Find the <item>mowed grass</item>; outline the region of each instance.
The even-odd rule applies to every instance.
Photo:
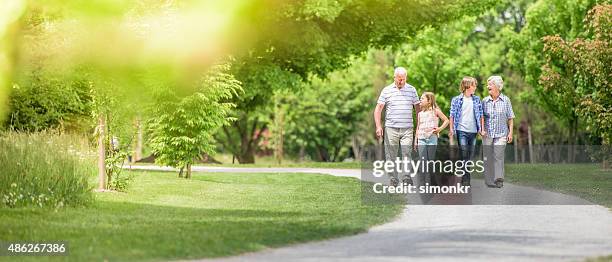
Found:
[[[69,242],[69,255],[65,257],[18,257],[21,260],[122,261],[139,261],[204,258],[234,255],[250,251],[302,242],[354,234],[366,231],[368,227],[388,221],[400,213],[402,204],[362,205],[361,186],[357,179],[313,174],[244,174],[222,173],[194,173],[194,177],[190,180],[176,178],[176,173],[150,172],[135,172],[135,183],[127,193],[96,193],[96,201],[88,207],[74,208],[70,207],[57,210],[24,208],[0,210],[0,239],[6,241],[14,240],[27,241],[48,241],[57,240]],[[16,257],[0,257],[0,260],[10,260]]]
[[[362,168],[362,162],[319,162],[309,161],[307,162],[284,162],[280,164],[272,162],[257,162],[253,164],[226,163],[218,164],[197,164],[197,166],[227,167],[248,168],[315,168],[338,169],[358,169]],[[156,165],[153,163],[134,163],[131,165],[138,166],[145,166]]]
[[[505,177],[505,181],[516,184],[530,186],[577,196],[597,204],[603,205],[612,208],[612,170],[603,170],[599,164],[507,164],[505,168],[506,172]]]

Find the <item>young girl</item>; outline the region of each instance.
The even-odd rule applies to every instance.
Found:
[[[419,159],[424,161],[429,160],[433,160],[435,156],[437,141],[440,132],[449,124],[449,120],[436,104],[434,94],[431,92],[426,92],[422,94],[420,102],[421,111],[417,114],[416,141],[415,145],[419,154]],[[438,126],[440,117],[443,121],[442,125]]]
[[[414,145],[420,146],[437,145],[437,140],[440,132],[449,124],[449,120],[439,108],[436,103],[434,94],[431,92],[425,92],[421,97],[420,104],[421,110],[417,116],[417,125],[416,129],[417,143]],[[426,157],[426,159],[433,159],[434,155],[424,151],[422,152],[419,150],[420,157]],[[438,126],[440,117],[443,121],[442,125]],[[434,149],[435,154],[435,146]]]

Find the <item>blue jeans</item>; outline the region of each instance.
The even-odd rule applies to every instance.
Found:
[[[461,131],[457,130],[456,132],[459,149],[461,160],[467,161],[472,159],[474,155],[476,142],[476,137],[477,133],[473,133]],[[470,173],[465,170],[464,169],[465,173],[462,179],[470,180]]]
[[[422,160],[421,165],[426,165],[428,160],[435,160],[435,156],[436,152],[438,136],[433,134],[426,138],[419,138],[417,147],[419,155],[419,160]],[[423,173],[419,172],[419,176],[417,180],[417,186],[419,186],[427,184],[431,184],[432,174],[430,169],[429,172],[425,172]]]
[[[435,158],[436,147],[437,143],[438,137],[437,135],[432,135],[427,138],[421,139],[420,137],[418,140],[418,151],[420,159],[425,160],[434,160]]]

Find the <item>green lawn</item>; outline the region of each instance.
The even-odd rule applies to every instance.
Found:
[[[358,169],[362,168],[362,164],[359,162],[316,162],[312,161],[300,162],[284,162],[280,164],[272,162],[265,162],[257,162],[253,164],[226,163],[218,164],[197,164],[197,166],[231,167],[247,168],[258,167],[276,167],[299,168],[323,168],[346,169]],[[154,163],[133,163],[132,165],[138,166],[142,166],[155,165]]]
[[[603,170],[600,165],[594,164],[507,164],[505,178],[507,182],[522,185],[526,185],[577,196],[595,203],[609,207],[612,207],[612,170]]]
[[[589,258],[586,259],[585,262],[607,262],[612,261],[612,255],[607,255],[609,256],[604,256]]]
[[[400,213],[402,205],[362,205],[360,183],[358,179],[308,174],[229,174],[195,173],[192,180],[178,179],[175,173],[149,172],[136,172],[135,182],[128,193],[97,193],[95,203],[88,207],[62,209],[58,211],[34,209],[2,209],[0,215],[0,235],[2,240],[69,240],[70,255],[66,258],[73,261],[130,260],[158,260],[214,257],[233,255],[265,248],[359,233],[374,225],[388,221]],[[52,257],[20,257],[34,260],[53,259]],[[0,260],[10,259],[0,256]]]
[[[198,164],[196,165],[211,166],[234,167],[293,167],[300,168],[304,167],[313,168],[329,168],[352,169],[361,169],[361,163],[357,161],[347,162],[319,162],[311,160],[298,161],[297,159],[289,158],[284,158],[280,164],[279,164],[277,159],[272,156],[255,156],[255,163],[251,164],[239,164],[235,158],[232,164],[232,155],[225,153],[218,153],[213,158],[222,164]],[[136,163],[133,165],[155,165],[152,163]]]

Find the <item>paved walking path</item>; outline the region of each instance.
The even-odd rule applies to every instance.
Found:
[[[585,258],[612,254],[612,213],[609,209],[572,196],[505,183],[502,189],[483,187],[484,181],[474,179],[472,194],[459,199],[459,204],[473,205],[408,205],[400,217],[393,222],[371,228],[367,233],[323,241],[295,245],[225,258],[205,261],[404,261],[493,261],[580,261]],[[360,170],[313,168],[255,168],[203,167],[197,166],[192,169],[200,172],[291,173],[320,173],[332,175],[360,178]],[[150,166],[134,166],[133,169],[159,170],[172,170],[171,168]],[[429,203],[448,203],[447,199],[436,199],[438,194]]]

